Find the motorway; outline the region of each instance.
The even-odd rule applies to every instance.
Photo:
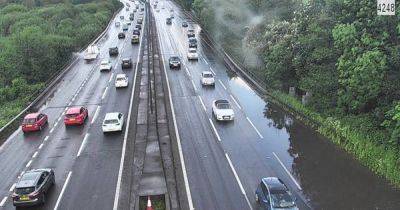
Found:
[[[121,112],[127,116],[133,84],[132,79],[134,75],[135,68],[122,70],[120,63],[122,58],[128,57],[132,58],[134,65],[138,56],[139,45],[131,45],[130,38],[139,14],[135,14],[135,20],[128,30],[126,39],[118,39],[117,34],[123,29],[115,26],[113,20],[104,36],[99,40],[100,54],[99,58],[87,64],[81,54],[78,62],[72,66],[58,86],[56,91],[40,110],[49,116],[49,125],[40,132],[24,135],[20,129],[14,132],[0,148],[0,169],[0,208],[13,209],[11,195],[18,177],[25,171],[34,168],[51,168],[55,170],[56,184],[47,197],[45,205],[38,208],[42,209],[112,209],[117,180],[124,133],[117,133],[104,136],[101,130],[102,120],[107,112]],[[83,105],[89,109],[89,117],[84,126],[70,127],[64,127],[63,116],[67,107]],[[109,58],[108,47],[119,46],[119,56],[110,58],[113,68],[112,72],[100,72],[98,67],[102,58]],[[116,73],[125,73],[131,80],[128,88],[118,90],[113,86]],[[114,18],[119,21],[119,16],[124,15],[126,20],[129,16],[124,7]]]

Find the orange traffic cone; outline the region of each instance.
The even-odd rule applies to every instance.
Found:
[[[151,203],[150,196],[148,196],[147,206],[146,210],[153,210],[152,204]]]

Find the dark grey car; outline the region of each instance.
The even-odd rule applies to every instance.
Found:
[[[283,181],[278,178],[274,177],[268,177],[262,179],[255,193],[256,201],[261,205],[262,209],[269,210],[277,210],[277,209],[281,210],[285,209],[286,210],[299,210],[295,203],[296,199],[291,193],[287,187],[283,182]]]
[[[122,60],[122,64],[121,62],[122,69],[131,68],[132,68],[132,60],[129,58],[125,58],[123,59]]]
[[[44,168],[46,169],[36,169],[28,171],[23,174],[21,178],[16,184],[14,192],[12,196],[14,206],[31,206],[43,204],[45,203],[46,195],[49,190],[55,183],[55,178],[54,171],[51,169]]]

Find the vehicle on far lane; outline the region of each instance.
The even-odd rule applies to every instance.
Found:
[[[112,66],[110,61],[108,59],[104,59],[103,61],[102,59],[100,66],[99,65],[100,72],[105,71],[110,71],[112,70]]]
[[[64,118],[64,123],[66,126],[71,125],[82,125],[87,120],[88,116],[88,112],[87,108],[80,106],[82,107],[72,107],[67,110],[65,115]]]
[[[143,22],[143,17],[139,17],[137,21],[138,24],[142,24]]]
[[[85,51],[84,60],[89,63],[91,61],[96,60],[100,53],[100,50],[98,46],[94,45],[90,45],[90,47],[89,45]]]
[[[119,27],[120,26],[120,22],[118,21],[116,21],[115,24],[116,27]]]
[[[222,99],[218,100],[214,100],[212,106],[212,113],[214,117],[215,117],[217,121],[233,121],[234,119],[234,112],[228,100]]]
[[[131,68],[132,68],[132,60],[129,58],[123,58],[122,60],[121,67],[122,65],[122,69]]]
[[[138,44],[140,41],[140,39],[138,35],[133,35],[131,39],[131,44]]]
[[[180,69],[181,67],[181,61],[179,57],[177,56],[171,56],[169,59],[169,66],[171,69],[174,68]]]
[[[126,74],[117,74],[116,76],[115,83],[115,87],[117,88],[124,87],[128,87],[128,76],[127,78]]]
[[[197,39],[194,37],[190,37],[188,41],[189,41],[189,48],[197,48]]]
[[[34,131],[38,131],[42,130],[43,126],[48,123],[48,118],[46,114],[40,113],[29,113],[31,114],[27,114],[24,118],[21,126],[22,130],[24,133]]]
[[[171,25],[172,24],[172,20],[169,16],[167,19],[166,17],[166,23],[167,25]]]
[[[129,27],[128,24],[124,23],[122,26],[122,30],[124,31],[128,31]]]
[[[139,24],[138,23],[135,27],[136,29],[141,30],[142,28],[143,27]]]
[[[198,56],[197,49],[195,48],[189,48],[187,56],[188,60],[198,60]]]
[[[45,169],[36,169],[25,172],[18,181],[15,185],[14,191],[12,195],[13,205],[17,207],[41,205],[45,203],[46,198],[46,194],[48,193],[50,188],[55,184],[55,177],[53,169],[43,168]]]
[[[109,55],[112,56],[117,56],[119,54],[118,47],[116,46],[114,47],[110,47],[109,50]]]
[[[200,81],[203,87],[204,86],[215,86],[215,80],[214,76],[211,71],[204,71],[201,73],[201,77]]]
[[[257,202],[261,205],[262,209],[269,210],[299,210],[295,203],[296,199],[288,189],[286,185],[283,182],[283,181],[276,177],[266,177],[268,178],[263,178],[259,184],[255,193],[255,198]]]
[[[140,35],[140,30],[136,29],[133,30],[133,35]]]
[[[116,112],[112,112],[114,113],[108,113],[106,114],[102,124],[102,129],[103,133],[110,132],[118,131],[122,131],[123,130],[124,118],[122,113]]]
[[[188,29],[187,34],[188,38],[193,37],[195,37],[195,30],[193,29]]]
[[[185,21],[183,22],[182,23],[182,27],[188,27],[188,23]]]
[[[120,19],[123,20],[124,18],[124,16],[120,16]]]
[[[120,32],[119,34],[118,32],[118,39],[124,39],[125,37],[125,33],[124,32]]]

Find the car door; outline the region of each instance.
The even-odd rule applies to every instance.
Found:
[[[260,202],[264,209],[268,209],[269,210],[271,209],[270,202],[270,198],[268,190],[264,183],[261,183],[261,193]]]
[[[122,129],[123,125],[123,117],[122,113],[119,113],[118,116],[119,121],[121,129]]]
[[[36,120],[39,126],[42,126],[44,124],[45,120],[44,115],[43,114],[39,114]]]
[[[51,183],[49,179],[50,178],[49,174],[50,176],[50,173],[46,171],[42,173],[43,179],[44,177],[43,187],[43,191],[46,192],[47,192],[50,187]]]

